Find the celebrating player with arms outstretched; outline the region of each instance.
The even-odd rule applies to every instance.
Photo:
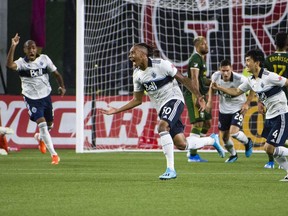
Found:
[[[200,110],[204,110],[205,106],[205,102],[201,96],[197,94],[193,86],[192,86],[189,78],[183,76],[169,61],[158,58],[154,60],[150,58],[153,54],[153,49],[145,43],[141,43],[133,46],[130,50],[129,58],[132,61],[135,68],[133,75],[134,90],[133,99],[126,104],[119,108],[113,108],[111,107],[107,110],[102,110],[103,113],[109,115],[119,113],[133,108],[140,105],[142,102],[144,91],[146,91],[154,107],[157,111],[160,121],[158,127],[158,132],[160,136],[160,142],[163,152],[166,157],[167,167],[166,172],[158,177],[162,180],[173,179],[177,177],[174,167],[174,144],[180,150],[201,148],[205,145],[213,145],[216,149],[221,157],[225,157],[225,153],[219,142],[218,135],[213,134],[209,137],[204,138],[190,137],[186,139],[183,133],[184,127],[180,118],[184,108],[184,98],[177,82],[178,81],[184,85],[198,96],[198,105]]]

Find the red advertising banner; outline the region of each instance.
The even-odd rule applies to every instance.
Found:
[[[148,98],[139,106],[126,112],[110,116],[104,115],[97,111],[100,108],[106,108],[109,106],[118,107],[131,100],[132,96],[113,96],[109,97],[96,97],[96,115],[94,116],[91,115],[91,101],[86,103],[84,107],[84,127],[86,139],[90,144],[91,138],[92,128],[95,128],[96,145],[124,145],[145,148],[145,142],[149,142],[157,146],[157,141],[158,137],[157,130],[157,123],[158,119],[156,111],[152,108]],[[0,105],[0,122],[1,126],[11,127],[16,132],[12,135],[7,136],[9,146],[17,145],[21,148],[33,148],[37,146],[37,142],[34,138],[34,134],[38,131],[37,124],[29,120],[28,112],[21,96],[1,96]],[[76,102],[74,96],[67,96],[63,97],[57,96],[52,96],[54,111],[54,127],[50,132],[55,146],[59,148],[74,148],[76,141]],[[256,104],[252,105],[245,116],[243,126],[243,130],[260,148],[264,141],[260,136],[263,126],[263,117],[257,113],[257,108]],[[212,126],[207,134],[218,133],[218,102],[218,97],[214,96],[214,104]],[[181,119],[186,126],[184,135],[189,136],[192,127],[189,121],[187,110],[185,109]],[[237,148],[242,150],[242,145],[235,142]],[[139,145],[142,141],[143,146]]]

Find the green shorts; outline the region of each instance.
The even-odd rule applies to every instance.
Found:
[[[204,111],[204,115],[200,115],[199,109],[196,105],[196,103],[197,99],[195,95],[190,93],[191,92],[185,92],[183,93],[186,105],[188,112],[190,123],[193,124],[197,122],[201,122],[209,120],[213,119],[211,113]],[[204,96],[205,100],[207,99]]]

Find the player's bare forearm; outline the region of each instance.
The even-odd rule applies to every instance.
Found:
[[[284,86],[288,87],[288,79],[286,79],[286,81],[284,85]]]
[[[118,113],[129,110],[133,108],[142,104],[142,100],[144,93],[145,92],[134,92],[133,95],[133,99],[128,102],[128,103],[123,106],[119,108],[115,108],[111,107],[110,108],[106,110],[104,109],[100,109],[100,112],[107,115],[117,114]]]
[[[100,112],[104,113],[102,114],[110,115],[120,113],[131,109],[142,104],[142,102],[136,101],[133,99],[132,100],[128,102],[128,103],[123,106],[119,108],[109,107],[110,108],[106,110],[104,109],[100,109]]]
[[[193,94],[196,95],[197,98],[201,97],[203,95],[200,93],[199,82],[199,78],[198,80],[199,73],[199,69],[197,68],[190,68],[190,77],[191,77],[190,81],[192,86],[193,86],[194,90]]]
[[[211,113],[212,107],[212,97],[214,92],[211,86],[210,87],[208,93],[208,100],[206,106],[206,111],[210,113]]]
[[[250,90],[249,95],[247,97],[246,102],[242,105],[241,110],[240,112],[244,115],[245,115],[250,106],[251,101],[253,100],[255,96],[255,92],[252,90]]]
[[[14,62],[14,54],[16,46],[15,45],[11,45],[11,46],[7,55],[7,60],[6,65],[9,69],[16,70],[17,66]]]
[[[55,72],[53,73],[59,86],[58,91],[61,96],[64,96],[66,92],[66,90],[63,79],[62,75],[57,71],[53,71]]]
[[[195,95],[196,95],[197,99],[197,106],[199,107],[199,111],[204,111],[206,106],[206,103],[203,96],[202,96],[197,88],[191,84],[191,79],[187,78],[189,77],[185,77],[179,72],[177,72],[175,76],[176,80],[183,84],[189,91]]]
[[[214,90],[218,90],[223,92],[232,96],[238,96],[244,93],[244,91],[243,93],[240,89],[236,88],[226,88],[221,86],[214,82],[213,81],[211,85]]]
[[[180,72],[176,72],[178,73],[175,76],[176,80],[183,84],[191,93],[195,94],[197,98],[202,96],[199,91],[199,89],[197,89],[197,86],[193,86],[191,82],[191,79],[187,78],[189,77],[184,77]]]
[[[16,47],[18,44],[20,39],[20,35],[19,37],[17,32],[16,34],[11,40],[11,46],[8,52],[7,57],[6,65],[9,69],[16,70],[17,68],[16,62],[15,64],[14,62],[14,55]]]
[[[250,90],[249,95],[248,93],[247,99],[245,103],[250,106],[251,101],[253,100],[255,96],[255,92],[252,90]]]

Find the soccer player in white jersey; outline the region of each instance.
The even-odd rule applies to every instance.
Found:
[[[52,73],[55,77],[59,86],[58,90],[62,97],[66,91],[61,74],[58,72],[56,67],[48,56],[43,54],[39,55],[37,53],[37,47],[35,42],[31,40],[25,41],[24,46],[25,58],[20,57],[18,60],[14,61],[14,53],[16,48],[19,43],[20,37],[17,33],[11,40],[11,46],[7,58],[7,67],[18,72],[21,80],[22,89],[22,93],[24,97],[24,100],[29,111],[30,119],[31,120],[37,123],[40,134],[40,138],[44,141],[45,145],[40,147],[40,151],[45,154],[46,150],[46,146],[52,157],[52,164],[56,165],[59,163],[60,159],[54,148],[49,131],[53,126],[53,108],[50,94],[52,89],[50,85],[48,73]]]
[[[154,108],[156,108],[160,121],[158,127],[158,132],[160,136],[160,143],[167,162],[167,168],[164,174],[160,175],[158,179],[167,180],[176,178],[177,176],[174,166],[174,144],[179,150],[196,149],[201,148],[205,145],[213,145],[219,153],[220,157],[224,157],[225,153],[219,142],[219,137],[215,134],[205,138],[189,137],[186,139],[183,133],[184,127],[180,118],[184,108],[184,98],[177,82],[178,81],[184,85],[192,92],[196,92],[189,79],[189,78],[183,76],[169,61],[158,58],[154,60],[150,58],[153,54],[153,48],[144,43],[134,45],[130,50],[129,57],[135,68],[133,75],[134,90],[133,95],[133,99],[126,104],[119,108],[115,108],[111,107],[107,110],[102,110],[102,113],[109,115],[119,113],[133,108],[137,106],[141,105],[144,93],[146,91]],[[198,98],[199,110],[205,110],[205,102],[201,95],[196,95]]]
[[[288,164],[286,156],[288,156],[288,148],[284,147],[285,142],[288,136],[288,111],[287,100],[284,92],[282,89],[283,86],[288,86],[288,79],[277,74],[269,71],[263,68],[262,65],[264,61],[264,54],[259,50],[251,50],[246,53],[245,58],[246,66],[248,72],[252,73],[245,82],[236,88],[227,88],[220,86],[216,83],[212,83],[212,88],[216,89],[231,95],[236,96],[240,95],[252,89],[266,108],[266,117],[263,130],[261,136],[267,139],[264,145],[264,149],[267,154],[272,154],[277,162],[287,173],[285,177],[280,181],[288,181]]]
[[[242,129],[243,117],[248,109],[250,103],[254,96],[254,92],[251,90],[247,99],[245,93],[234,97],[225,93],[218,91],[219,97],[219,107],[218,126],[224,145],[225,149],[230,153],[230,157],[224,162],[233,163],[239,158],[235,149],[233,141],[230,137],[232,137],[236,139],[240,142],[244,144],[245,148],[245,153],[246,157],[250,157],[252,153],[253,145],[251,139],[246,136],[241,129]],[[221,86],[228,88],[237,87],[244,82],[247,78],[240,74],[236,73],[232,71],[232,66],[229,60],[225,59],[220,62],[220,70],[212,74],[211,80]],[[212,105],[212,99],[213,91],[211,87],[209,90],[209,98],[207,104],[207,109],[211,111]]]

